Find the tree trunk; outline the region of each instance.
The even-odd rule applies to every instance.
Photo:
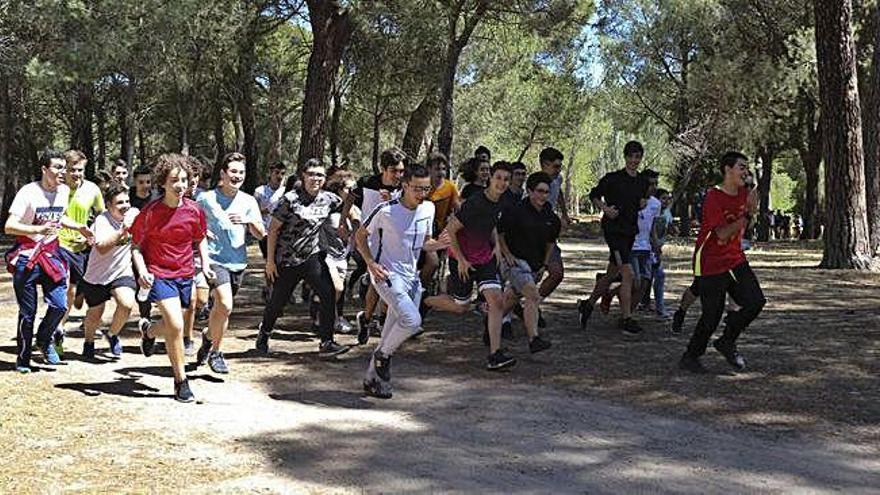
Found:
[[[380,128],[381,120],[380,101],[380,96],[377,95],[376,102],[373,114],[372,152],[372,168],[373,174],[379,174],[380,172],[379,160],[380,150]]]
[[[187,156],[190,154],[189,133],[188,123],[183,123],[179,125],[178,136],[180,152],[182,155]]]
[[[759,203],[759,215],[756,226],[756,239],[760,242],[767,242],[770,238],[768,216],[770,209],[770,191],[772,180],[772,172],[774,156],[774,152],[770,146],[765,146],[759,152],[762,163],[761,173],[758,179]]]
[[[233,112],[234,147],[233,150],[240,153],[244,148],[244,133],[241,114],[236,103],[236,107]],[[218,163],[222,157],[222,156],[218,158]]]
[[[334,167],[339,165],[339,135],[343,105],[342,91],[336,82],[333,92],[333,106],[330,125],[329,145],[331,158],[331,163]]]
[[[412,113],[410,113],[402,145],[402,150],[409,156],[414,159],[418,159],[428,130],[438,110],[439,106],[437,89],[432,87],[422,99]]]
[[[135,154],[135,129],[136,125],[133,112],[134,104],[134,91],[132,87],[133,83],[129,81],[126,85],[120,98],[117,104],[117,124],[119,128],[120,150],[121,158],[132,167]]]
[[[313,45],[309,59],[301,118],[301,134],[298,163],[302,163],[311,158],[323,159],[325,142],[325,130],[333,83],[344,51],[350,40],[353,28],[349,10],[341,5],[339,1],[307,0],[313,36]]]
[[[86,156],[88,161],[85,170],[86,177],[94,177],[95,173],[95,162],[94,139],[92,127],[93,122],[92,113],[92,90],[90,85],[81,83],[76,85],[75,90],[75,105],[73,119],[73,125],[70,142],[70,148],[82,151]]]
[[[257,61],[256,56],[256,33],[249,32],[243,38],[239,47],[238,74],[237,89],[236,93],[238,97],[237,106],[241,121],[243,144],[242,152],[246,159],[245,163],[246,175],[241,189],[251,194],[256,188],[259,177],[257,140],[253,98],[254,70]]]
[[[801,239],[818,239],[820,231],[819,219],[820,215],[819,204],[819,171],[821,158],[818,151],[812,153],[806,150],[802,150],[800,155],[805,171],[806,179],[804,209],[803,214],[804,226]]]
[[[873,255],[877,255],[880,248],[880,86],[880,42],[880,3],[874,9],[874,24],[873,55],[868,80],[866,100],[868,104],[862,108],[863,122],[864,154],[866,186],[867,216],[870,232],[870,241]]]
[[[215,94],[213,117],[214,122],[213,125],[215,160],[215,169],[217,164],[219,164],[223,157],[227,152],[225,141],[224,122],[224,111],[219,94]]]
[[[851,0],[814,0],[818,70],[821,101],[821,119],[824,141],[827,224],[824,237],[824,252],[821,266],[825,268],[843,268],[872,269],[872,254],[869,238],[866,204],[860,104],[859,100],[855,54],[851,22],[852,14]]]
[[[97,126],[97,138],[98,152],[96,158],[96,168],[100,170],[106,170],[106,154],[107,150],[106,133],[106,113],[103,102],[95,107],[95,114]]]
[[[138,142],[138,151],[140,163],[143,165],[147,165],[147,152],[146,145],[143,128],[139,125],[137,130]]]

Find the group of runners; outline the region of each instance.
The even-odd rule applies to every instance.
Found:
[[[459,171],[468,184],[460,190],[449,178],[450,164],[444,155],[432,154],[423,164],[412,161],[395,147],[381,153],[379,173],[355,180],[351,173],[309,159],[289,175],[283,162],[270,164],[268,181],[251,195],[241,190],[246,175],[245,156],[233,152],[222,158],[214,188],[202,189],[211,170],[197,159],[177,154],[161,154],[151,166],[134,169],[130,187],[125,162],[115,162],[112,178],[101,187],[83,177],[87,159],[83,153],[46,151],[39,159],[41,179],[23,187],[12,202],[4,231],[16,239],[6,256],[19,307],[16,370],[29,373],[34,341],[45,365],[58,365],[63,357],[64,323],[71,307],[88,306],[83,323],[83,358],[94,359],[106,303],[113,298],[116,306],[109,325],[102,330],[111,358],[123,354],[119,334],[136,305],[143,356],[154,355],[156,338],[163,338],[174,378],[174,398],[185,403],[195,399],[184,371],[187,355],[219,374],[230,372],[223,354],[223,341],[248,262],[248,239],[257,239],[265,262],[265,306],[254,346],[257,353],[268,354],[275,325],[301,282],[318,338],[318,357],[331,358],[351,349],[336,340],[337,333],[356,333],[357,345],[367,344],[371,336],[379,336],[362,381],[366,394],[382,398],[392,397],[391,359],[405,341],[423,331],[423,320],[433,311],[463,314],[474,310],[483,315],[483,340],[488,349],[485,367],[493,372],[514,366],[516,359],[502,343],[510,335],[513,315],[522,322],[531,354],[551,348],[541,307],[565,277],[558,237],[570,221],[562,188],[563,153],[548,147],[539,154],[539,170],[529,174],[523,162],[492,161],[489,150],[481,146]],[[760,312],[765,300],[739,242],[755,210],[755,194],[746,186],[747,158],[733,151],[721,157],[719,169],[724,181],[707,194],[694,257],[694,279],[671,323],[680,331],[687,306],[699,297],[703,311],[679,366],[689,371],[704,372],[700,359],[723,316],[728,294],[735,304],[725,320],[725,331],[713,346],[738,370],[746,365],[736,346],[738,336]],[[657,189],[658,173],[638,170],[645,152],[640,143],[630,142],[624,148],[625,167],[602,178],[589,195],[602,217],[602,232],[610,252],[607,270],[599,276],[591,295],[577,304],[580,326],[586,327],[597,302],[605,311],[614,297],[620,299],[621,331],[635,335],[642,330],[633,315],[640,305],[665,317],[662,248],[671,221],[669,192]],[[350,324],[343,313],[344,303],[360,292],[363,306]],[[192,338],[198,311],[210,307],[199,345]],[[38,285],[48,308],[34,337]]]

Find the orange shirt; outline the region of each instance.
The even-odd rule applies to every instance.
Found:
[[[435,206],[435,214],[434,221],[435,227],[434,231],[435,235],[439,235],[445,228],[449,217],[452,213],[453,205],[459,202],[459,192],[456,185],[449,180],[444,179],[440,186],[434,189],[428,198]]]

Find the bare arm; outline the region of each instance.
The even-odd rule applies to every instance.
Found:
[[[4,226],[4,232],[8,235],[12,235],[16,236],[21,235],[43,235],[50,234],[57,230],[57,226],[51,224],[35,225],[28,225],[21,222],[21,218],[19,216],[10,214]]]
[[[380,281],[384,281],[388,279],[389,273],[384,267],[375,261],[369,248],[368,241],[367,243],[368,231],[362,224],[355,233],[355,243],[358,250],[365,262],[368,270],[373,279]],[[388,283],[390,287],[391,282]]]

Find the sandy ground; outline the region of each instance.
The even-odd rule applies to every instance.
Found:
[[[815,248],[783,243],[749,254],[771,302],[740,345],[752,365],[747,373],[731,374],[717,354],[706,356],[711,375],[695,377],[678,372],[674,365],[688,337],[669,335],[664,321],[644,316],[645,335],[624,340],[608,317],[597,316],[586,333],[576,328],[573,299],[588,288],[605,255],[599,243],[570,240],[564,243],[568,280],[547,304],[548,334],[555,348],[535,356],[528,356],[522,336],[508,344],[521,361],[512,371],[493,375],[482,370],[485,351],[479,341],[479,317],[470,314],[458,319],[433,315],[426,323],[427,334],[405,346],[394,360],[395,397],[387,402],[362,396],[360,378],[373,344],[355,349],[331,363],[317,360],[317,343],[307,329],[303,307],[290,308],[280,321],[269,358],[256,356],[251,350],[262,305],[257,302],[261,279],[252,275],[241,295],[225,350],[233,373],[220,377],[205,367],[189,371],[199,404],[178,404],[172,400],[170,371],[164,354],[146,359],[137,352],[137,331],[126,330],[122,360],[80,361],[81,338],[68,338],[65,365],[23,376],[13,373],[15,308],[8,276],[0,284],[0,440],[7,450],[0,458],[0,493],[90,492],[355,493],[479,492],[483,493],[788,492],[880,493],[880,392],[878,382],[880,343],[876,313],[880,276],[813,270],[819,255]],[[689,247],[670,247],[668,294],[676,294],[689,283],[686,264]],[[688,330],[700,312],[697,305],[687,320]]]

